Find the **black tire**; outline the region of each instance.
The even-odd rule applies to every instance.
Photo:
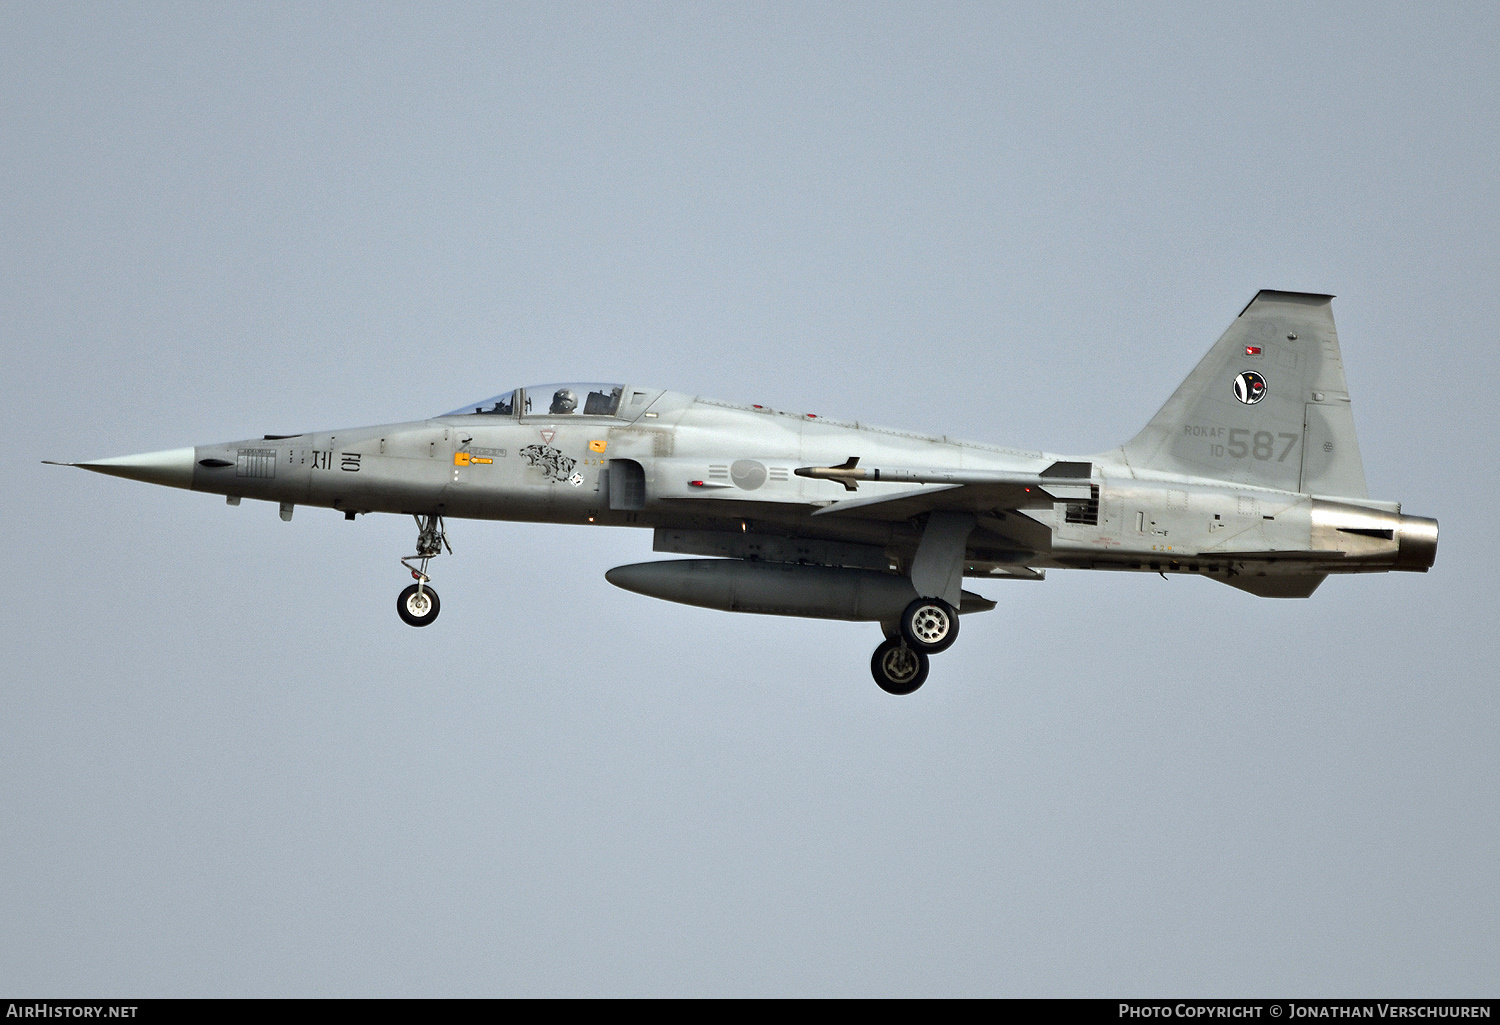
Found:
[[[404,589],[397,598],[397,611],[403,621],[414,628],[428,625],[437,619],[440,611],[440,603],[438,595],[432,587],[424,585],[421,589],[427,601],[427,610],[423,613],[416,598],[419,589],[418,585],[414,584]]]
[[[876,648],[871,661],[871,672],[878,686],[886,692],[895,695],[911,694],[923,685],[929,673],[930,663],[926,654],[910,647],[900,640],[886,640]]]
[[[929,654],[939,653],[950,647],[956,641],[959,630],[959,618],[955,609],[940,598],[918,598],[908,605],[901,615],[900,626],[902,636],[906,643],[915,650]]]

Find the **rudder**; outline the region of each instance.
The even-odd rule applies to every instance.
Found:
[[[1131,468],[1164,471],[1307,494],[1367,498],[1367,490],[1329,295],[1262,290],[1245,308],[1141,433],[1120,449]]]

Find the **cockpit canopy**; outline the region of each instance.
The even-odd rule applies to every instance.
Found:
[[[623,391],[623,385],[588,383],[564,383],[531,386],[506,392],[443,415],[485,415],[511,417],[536,415],[555,416],[617,416]]]

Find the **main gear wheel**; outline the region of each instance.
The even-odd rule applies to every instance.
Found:
[[[910,647],[902,639],[891,639],[883,642],[876,648],[871,661],[871,672],[878,686],[888,693],[895,695],[906,695],[912,693],[922,686],[928,676],[930,664],[926,654]]]
[[[956,640],[959,629],[959,618],[956,610],[944,600],[937,598],[918,598],[909,604],[902,614],[899,625],[903,639],[914,649],[930,655],[947,650]]]

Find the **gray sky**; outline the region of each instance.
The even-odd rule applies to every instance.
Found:
[[[12,582],[0,653],[0,992],[79,995],[902,994],[1493,994],[1500,986],[1500,762],[1494,548],[1500,181],[1500,15],[1494,5],[620,5],[7,5],[0,14],[0,352],[7,389],[0,497]],[[414,419],[529,381],[611,379],[1068,453],[1098,452],[1135,433],[1259,287],[1332,292],[1371,492],[1443,523],[1435,571],[1331,580],[1309,601],[1260,600],[1207,580],[1058,572],[1042,584],[986,583],[998,610],[972,619],[919,695],[892,700],[869,680],[874,626],[739,616],[660,603],[609,587],[606,568],[650,557],[649,532],[455,521],[435,572],[445,611],[433,629],[406,629],[393,611],[413,533],[408,521],[246,504],[39,465],[252,436]]]

